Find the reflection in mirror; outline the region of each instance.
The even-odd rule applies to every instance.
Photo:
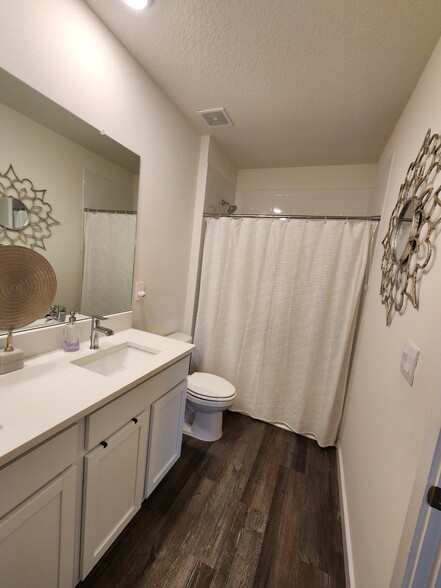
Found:
[[[11,230],[18,230],[26,227],[29,223],[29,217],[27,209],[19,200],[11,197],[2,197],[0,200],[0,225]]]
[[[392,245],[392,253],[395,261],[401,264],[407,264],[409,260],[409,255],[411,244],[412,229],[414,221],[414,202],[412,200],[408,202],[399,216],[397,226]]]
[[[81,307],[81,312],[88,315],[99,314],[110,314],[124,310],[131,310],[131,290],[135,244],[137,196],[135,191],[99,175],[86,170],[84,177],[84,256]]]
[[[0,68],[0,121],[2,132],[0,143],[0,169],[6,169],[12,160],[17,163],[19,173],[32,178],[36,186],[45,186],[47,197],[56,213],[61,230],[56,231],[45,241],[46,249],[42,253],[54,268],[57,278],[57,292],[53,304],[67,308],[67,315],[71,309],[87,314],[81,307],[84,258],[84,208],[135,210],[140,157],[100,132]],[[130,238],[130,255],[126,250],[129,268],[119,282],[119,288],[125,292],[122,304],[114,303],[106,307],[98,304],[93,308],[97,315],[130,311],[134,247],[134,239]],[[111,239],[112,246],[101,256],[96,272],[105,282],[107,290],[111,290],[110,279],[114,272],[115,247],[113,243],[120,230],[114,229],[111,234],[115,239]],[[86,204],[84,190],[89,190],[88,185],[96,187],[96,182],[87,182],[87,178],[102,178],[99,204]],[[114,205],[113,186],[119,186],[124,193],[132,194],[130,205]],[[41,318],[42,327],[47,325],[47,316]],[[100,229],[96,228],[95,237],[100,241]],[[29,223],[33,222],[30,215]]]

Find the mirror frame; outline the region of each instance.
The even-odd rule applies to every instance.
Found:
[[[382,242],[384,250],[381,266],[382,276],[380,290],[382,304],[386,306],[386,325],[390,325],[395,312],[404,313],[405,303],[406,299],[418,310],[419,302],[417,287],[422,272],[427,269],[432,255],[434,234],[441,221],[441,187],[439,174],[441,170],[441,140],[439,134],[432,134],[429,128],[415,160],[410,164],[404,181],[400,188],[397,202],[391,214],[388,230]],[[413,205],[413,213],[406,245],[398,260],[396,254],[396,246],[399,232],[409,205]]]

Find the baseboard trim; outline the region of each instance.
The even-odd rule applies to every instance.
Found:
[[[352,545],[350,531],[348,507],[343,464],[340,447],[337,445],[337,466],[340,503],[341,521],[343,541],[346,586],[346,588],[356,588],[355,581],[353,562]]]

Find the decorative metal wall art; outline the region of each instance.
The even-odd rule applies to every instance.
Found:
[[[25,178],[21,179],[17,176],[11,164],[5,174],[0,174],[0,243],[6,242],[12,245],[26,245],[32,249],[36,247],[46,249],[43,241],[51,236],[51,226],[61,224],[51,216],[52,208],[44,199],[46,190],[36,190],[30,180]]]
[[[415,161],[410,164],[404,182],[400,188],[398,200],[390,218],[388,231],[383,241],[384,252],[381,265],[382,277],[380,291],[382,302],[386,308],[386,323],[389,327],[395,311],[403,313],[406,300],[418,309],[418,298],[417,285],[422,272],[428,265],[432,254],[434,233],[441,220],[441,179],[438,175],[441,170],[441,140],[438,134],[432,134],[429,128]]]

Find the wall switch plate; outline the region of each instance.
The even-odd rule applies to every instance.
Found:
[[[135,300],[141,300],[146,296],[145,287],[145,283],[143,282],[136,282],[135,287]]]
[[[404,377],[410,385],[413,385],[414,375],[420,351],[411,341],[407,341],[404,347],[401,360],[401,372]]]

